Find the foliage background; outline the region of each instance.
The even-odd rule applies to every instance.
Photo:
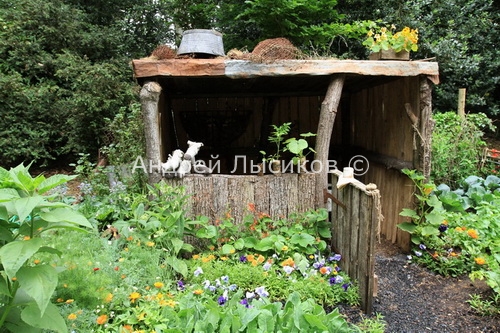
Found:
[[[340,58],[366,59],[367,51],[361,44],[366,30],[366,20],[375,20],[420,29],[420,50],[413,55],[414,59],[435,58],[439,62],[441,83],[435,87],[433,100],[436,111],[443,112],[455,109],[458,88],[467,88],[467,112],[483,112],[491,117],[498,117],[500,109],[499,67],[500,63],[499,4],[491,0],[460,0],[440,1],[422,0],[377,2],[365,0],[251,0],[247,1],[235,0],[108,0],[0,0],[0,143],[0,158],[5,166],[36,160],[37,165],[48,165],[56,160],[74,160],[78,153],[89,153],[95,157],[99,148],[109,144],[109,122],[119,113],[126,116],[131,114],[137,101],[137,87],[129,64],[131,59],[147,56],[158,44],[178,44],[183,29],[214,28],[223,32],[225,48],[252,49],[262,38],[287,37],[305,52],[315,56],[336,56]]]

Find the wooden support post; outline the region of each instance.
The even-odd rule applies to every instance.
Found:
[[[465,118],[465,111],[466,93],[466,88],[460,88],[458,92],[458,104],[457,111],[459,116],[463,118]]]
[[[432,133],[434,125],[434,121],[432,118],[432,87],[428,78],[426,77],[421,77],[420,82],[420,112],[419,133],[420,133],[417,147],[418,155],[418,159],[413,163],[417,163],[413,166],[422,173],[428,182],[430,178],[431,164],[431,149]]]
[[[321,165],[321,169],[316,178],[316,207],[326,207],[324,199],[324,191],[328,186],[328,163],[330,143],[332,133],[336,115],[340,100],[345,79],[345,75],[339,75],[333,77],[330,83],[326,94],[321,106],[316,141],[315,152],[315,161]]]
[[[151,184],[159,182],[161,178],[160,169],[152,170],[151,166],[159,168],[159,163],[161,162],[160,139],[160,131],[158,107],[159,98],[162,88],[157,82],[146,82],[140,92],[140,96],[142,112],[144,123],[146,146],[146,157],[145,166],[148,172],[148,182]]]

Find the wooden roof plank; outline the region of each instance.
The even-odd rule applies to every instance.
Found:
[[[216,77],[225,76],[231,78],[248,78],[264,76],[297,76],[301,75],[318,76],[337,74],[352,74],[372,76],[410,76],[427,75],[435,81],[439,74],[438,62],[414,61],[386,61],[352,60],[284,60],[268,63],[259,63],[243,60],[233,60],[221,58],[214,59],[179,59],[161,60],[141,59],[132,61],[135,78],[142,78],[159,76],[182,77],[203,77],[212,76]]]

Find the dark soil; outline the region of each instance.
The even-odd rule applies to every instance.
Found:
[[[487,295],[490,291],[489,287],[481,281],[472,281],[466,276],[456,278],[439,276],[422,267],[409,263],[405,254],[391,244],[384,242],[377,246],[375,272],[378,277],[378,291],[373,303],[373,315],[377,313],[382,314],[387,324],[386,333],[418,333],[425,332],[448,333],[459,333],[500,332],[500,317],[488,316],[478,316],[467,302],[472,294]],[[343,306],[340,310],[353,322],[358,322],[362,316],[359,310]]]

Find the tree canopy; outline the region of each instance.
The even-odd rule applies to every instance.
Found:
[[[317,56],[335,56],[341,58],[366,59],[367,51],[362,45],[367,29],[367,20],[377,20],[401,27],[408,26],[419,29],[419,50],[411,56],[416,59],[436,58],[440,67],[441,83],[435,87],[433,102],[437,112],[455,109],[458,88],[467,88],[467,111],[497,116],[500,112],[499,55],[499,5],[491,0],[454,0],[442,1],[420,0],[387,0],[382,3],[364,0],[144,0],[0,0],[0,132],[1,158],[4,164],[10,165],[34,159],[41,163],[81,152],[96,153],[98,148],[106,144],[108,119],[137,102],[137,89],[129,64],[131,59],[148,56],[159,44],[178,44],[182,31],[195,28],[213,28],[223,32],[226,51],[232,48],[251,50],[262,39],[285,36],[305,52]]]

